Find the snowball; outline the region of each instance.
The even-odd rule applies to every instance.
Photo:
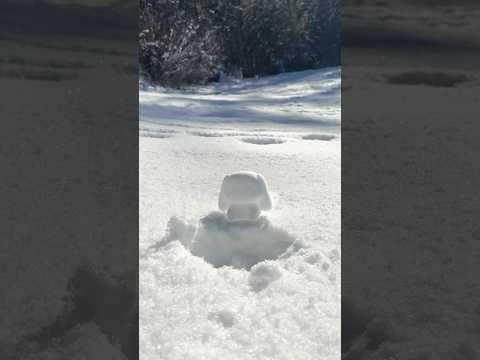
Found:
[[[227,217],[232,221],[242,221],[249,220],[253,221],[259,218],[261,212],[257,204],[251,205],[231,205],[227,212]]]
[[[102,360],[106,359],[121,360],[126,360],[126,358],[122,353],[118,345],[114,345],[105,333],[93,322],[77,325],[70,330],[62,337],[56,338],[47,345],[35,344],[30,344],[31,350],[28,346],[23,350],[27,352],[23,357],[24,360],[60,360],[64,359],[79,360],[89,359],[90,360]]]
[[[273,282],[281,278],[282,275],[277,265],[273,263],[265,262],[256,265],[251,269],[250,274],[248,280],[250,287],[253,291],[258,292],[266,288]]]
[[[219,208],[223,211],[227,211],[231,220],[237,220],[254,219],[260,215],[260,210],[270,210],[272,206],[271,198],[267,186],[266,182],[262,175],[252,172],[238,172],[225,177],[222,184],[219,199]]]

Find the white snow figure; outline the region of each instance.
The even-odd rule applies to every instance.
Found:
[[[228,265],[233,267],[250,269],[254,265],[266,259],[276,259],[284,254],[289,250],[295,251],[302,247],[301,243],[283,229],[273,226],[266,216],[260,216],[261,210],[271,210],[272,202],[265,179],[261,175],[251,172],[240,172],[224,177],[219,198],[219,208],[224,212],[213,212],[201,219],[191,245],[192,254],[203,258],[216,267]]]
[[[271,210],[272,203],[266,182],[262,175],[252,172],[240,172],[225,176],[222,185],[219,198],[219,209],[227,212],[228,219],[232,221],[256,220],[260,215],[261,210]]]

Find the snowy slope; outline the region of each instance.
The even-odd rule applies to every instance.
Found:
[[[336,68],[287,74],[262,79],[225,82],[209,86],[179,91],[144,86],[140,94],[140,265],[140,343],[141,359],[339,359],[340,344],[340,70]],[[173,237],[184,228],[196,228],[199,219],[218,209],[218,197],[223,178],[227,174],[244,170],[256,171],[267,179],[273,198],[273,210],[265,213],[271,223],[307,245],[308,249],[302,250],[289,257],[259,263],[249,271],[226,266],[216,268],[199,257],[194,256]],[[170,244],[148,249],[167,235],[167,224],[173,215],[180,219],[170,223]]]
[[[235,123],[312,124],[324,125],[326,127],[338,127],[340,118],[340,68],[331,68],[323,71],[307,71],[283,74],[276,76],[252,80],[230,80],[215,85],[182,92],[159,89],[143,84],[140,94],[141,106],[140,105],[141,129],[147,121],[165,124],[182,122]]]

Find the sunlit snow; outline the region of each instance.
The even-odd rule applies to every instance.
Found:
[[[226,82],[183,90],[167,90],[142,83],[140,94],[140,305],[140,355],[142,360],[199,359],[260,359],[311,360],[340,358],[340,74],[339,67],[281,75],[259,79]],[[250,170],[249,180],[224,180],[226,176]],[[255,177],[261,173],[265,186]]]

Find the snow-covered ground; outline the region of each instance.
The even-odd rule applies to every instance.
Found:
[[[340,68],[299,72],[252,80],[231,81],[181,91],[156,88],[142,84],[140,94],[140,175],[140,347],[141,359],[289,359],[339,359],[340,352]],[[244,170],[253,171],[264,175],[273,198],[273,210],[263,213],[275,228],[288,234],[308,247],[288,256],[283,256],[258,263],[249,270],[227,266],[215,267],[199,257],[194,256],[175,238],[182,232],[195,231],[200,219],[218,209],[218,197],[224,175]],[[154,246],[166,238],[170,241],[165,246]]]

